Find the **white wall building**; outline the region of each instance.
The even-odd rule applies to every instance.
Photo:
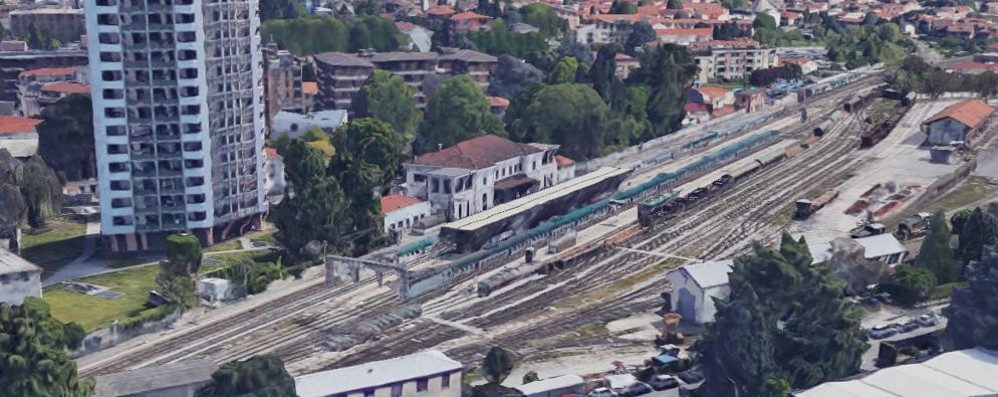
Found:
[[[462,393],[462,364],[437,351],[426,351],[411,355],[295,377],[296,391],[299,397],[459,397]]]
[[[431,211],[431,207],[429,202],[419,200],[418,198],[395,195],[389,195],[381,197],[381,206],[384,217],[384,229],[386,233],[392,230],[402,231],[411,229],[418,221],[430,215]]]
[[[877,235],[852,239],[864,247],[864,257],[868,260],[884,262],[893,267],[898,264],[903,262],[908,250],[890,232]],[[814,263],[826,261],[831,258],[831,243],[824,243],[822,244],[810,244],[808,248]]]
[[[278,112],[272,119],[270,135],[272,139],[279,137],[283,135],[287,135],[292,138],[301,138],[309,130],[313,128],[318,128],[328,133],[332,133],[348,122],[348,115],[346,110],[323,110],[303,114],[294,112],[282,111]]]
[[[559,146],[553,145],[516,143],[493,135],[486,135],[461,142],[451,147],[419,156],[409,163],[403,165],[406,177],[405,188],[406,195],[429,201],[434,212],[445,214],[449,221],[457,220],[542,189],[558,184],[555,154]]]
[[[42,297],[41,278],[41,268],[4,248],[0,248],[0,302],[15,305],[20,305],[26,297]]]
[[[556,154],[555,159],[556,159],[557,171],[556,183],[562,183],[575,178],[576,170],[576,166],[575,161],[567,157]]]
[[[272,195],[283,195],[287,184],[285,178],[283,158],[277,151],[276,148],[269,147],[264,149],[264,188],[268,197]]]
[[[102,234],[113,251],[147,248],[163,234],[190,230],[208,245],[260,226],[260,214],[266,211],[263,169],[264,112],[258,0],[177,0],[171,3],[160,0],[85,0],[86,20],[100,197]]]
[[[733,261],[729,260],[720,261],[686,265],[682,266],[667,273],[666,278],[671,284],[673,289],[670,298],[670,303],[673,311],[682,315],[684,321],[700,324],[714,321],[716,310],[712,297],[725,298],[729,295],[728,274],[732,271]]]

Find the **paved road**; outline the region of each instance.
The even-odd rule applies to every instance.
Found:
[[[97,241],[100,237],[100,222],[87,222],[86,227],[84,245],[83,249],[79,256],[43,281],[43,285],[47,286],[67,280],[85,276],[106,269],[103,263],[98,263],[90,260],[94,254],[97,246]]]
[[[865,329],[869,329],[878,325],[888,324],[899,320],[903,317],[914,319],[923,314],[938,313],[949,303],[922,308],[907,310],[895,307],[886,307],[879,312],[874,313],[864,318],[861,325]],[[880,340],[871,340],[867,342],[871,347],[862,355],[861,370],[866,371],[871,371],[876,370],[875,361],[879,353],[880,344],[884,341],[896,341],[926,334],[945,328],[947,322],[945,317],[939,316],[940,322],[935,326],[927,328],[919,328],[911,332],[895,335],[891,337]]]

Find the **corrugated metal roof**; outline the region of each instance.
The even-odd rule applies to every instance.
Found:
[[[208,360],[196,359],[191,360],[111,374],[96,377],[95,397],[112,397],[127,396],[169,388],[207,382],[211,380],[211,374],[217,370],[219,366]]]
[[[698,284],[701,288],[706,289],[727,284],[728,282],[728,274],[732,271],[733,265],[733,260],[728,260],[716,261],[682,266],[673,271],[683,271]]]
[[[410,355],[343,368],[300,376],[295,379],[297,395],[301,397],[318,397],[334,395],[392,384],[414,379],[423,378],[463,370],[463,365],[438,351],[426,351]]]
[[[890,232],[873,236],[854,239],[854,240],[865,247],[865,257],[868,259],[906,252],[904,247]]]

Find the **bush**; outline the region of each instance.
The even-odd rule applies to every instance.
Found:
[[[156,321],[159,321],[178,311],[179,306],[170,304],[172,305],[164,305],[140,311],[135,315],[118,322],[119,327],[124,330],[130,330],[141,327],[144,324]]]
[[[890,294],[895,303],[904,306],[911,306],[927,300],[934,289],[937,283],[935,275],[928,269],[921,267],[906,265],[900,265],[895,268],[895,273],[891,276],[889,281],[881,285],[881,291]]]

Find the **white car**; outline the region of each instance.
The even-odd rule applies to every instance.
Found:
[[[620,397],[617,393],[610,389],[604,387],[600,387],[591,391],[588,396],[591,397]]]

